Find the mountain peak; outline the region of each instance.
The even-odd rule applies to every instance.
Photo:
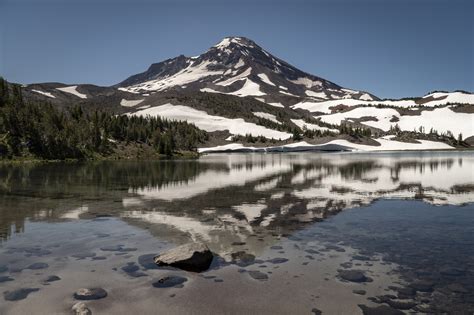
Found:
[[[221,49],[225,49],[232,45],[232,44],[236,45],[249,47],[253,47],[257,46],[255,42],[245,37],[239,36],[230,36],[222,39],[220,42],[213,46],[213,48]]]
[[[171,89],[187,90],[243,96],[259,96],[260,100],[287,105],[292,105],[300,100],[316,101],[349,98],[359,99],[360,97],[374,99],[374,97],[360,91],[344,89],[336,84],[322,78],[304,72],[271,54],[252,40],[242,36],[230,36],[224,38],[201,55],[193,57],[187,57],[181,56],[152,65],[147,71],[130,77],[117,85],[121,89],[135,93],[149,94],[150,91],[163,91]]]

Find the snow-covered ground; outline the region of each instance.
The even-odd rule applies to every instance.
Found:
[[[387,108],[365,107],[358,107],[354,109],[346,112],[317,116],[321,121],[332,124],[339,124],[344,120],[356,119],[363,117],[375,117],[376,121],[364,121],[363,124],[386,131],[390,130],[390,127],[397,125],[403,130],[408,131],[419,130],[420,125],[424,127],[426,134],[432,128],[436,130],[440,133],[444,133],[448,131],[452,132],[454,136],[461,134],[465,137],[474,136],[474,114],[470,113],[458,113],[453,111],[448,107],[436,108],[432,110],[422,111],[420,115],[400,115],[395,109]],[[393,117],[397,117],[399,121],[389,122]]]
[[[271,81],[266,74],[262,73],[257,75],[263,82],[273,86],[277,86],[272,82]]]
[[[220,81],[214,84],[222,86],[227,86],[232,84],[243,79],[247,79],[248,77],[251,73],[252,68],[250,66],[243,71],[242,72],[231,77],[223,81]]]
[[[425,132],[429,132],[432,127],[439,132],[444,132],[451,131],[455,137],[459,134],[462,134],[464,138],[469,137],[474,135],[474,113],[457,113],[446,107],[434,109],[433,111],[423,111],[420,116],[400,116],[400,120],[398,124],[402,130],[412,130],[417,129],[421,126],[425,127]]]
[[[331,113],[330,108],[335,107],[339,105],[344,105],[350,107],[360,105],[375,105],[380,104],[401,107],[405,107],[416,106],[416,103],[412,100],[383,101],[369,101],[353,99],[338,99],[330,100],[319,102],[311,102],[307,101],[296,104],[291,107],[295,109],[299,108],[307,110],[311,112]]]
[[[302,85],[303,85],[307,87],[307,88],[311,88],[314,86],[322,86],[322,82],[318,80],[317,81],[313,81],[311,78],[307,77],[299,77],[299,78],[295,80],[291,80],[289,81],[295,84]]]
[[[345,140],[340,139],[330,141],[326,143],[313,145],[304,141],[285,145],[264,148],[246,147],[238,143],[233,143],[221,146],[206,148],[200,148],[197,150],[201,153],[207,153],[227,151],[252,151],[259,152],[294,151],[327,150],[339,150],[362,151],[366,152],[377,151],[431,150],[437,150],[452,149],[454,148],[444,143],[424,140],[417,140],[421,143],[409,143],[396,141],[385,138],[373,139],[381,145],[378,146],[355,144]]]
[[[436,93],[427,94],[422,98],[425,99],[432,97],[435,99],[423,105],[428,106],[434,106],[443,105],[449,103],[470,104],[474,104],[474,94],[468,94],[460,92],[452,92],[448,93],[444,92],[434,92]]]
[[[200,89],[201,92],[214,93],[221,93],[221,92],[214,90],[210,88],[204,88]]]
[[[369,94],[365,93],[364,94],[360,96],[360,100],[370,101],[374,100],[373,99]]]
[[[175,74],[167,78],[147,81],[139,84],[130,86],[125,88],[119,88],[122,90],[132,92],[137,92],[142,90],[159,91],[175,86],[181,86],[193,82],[200,80],[202,78],[217,75],[222,75],[224,71],[220,70],[211,70],[207,67],[213,65],[213,62],[206,61],[195,66],[191,62],[189,66]]]
[[[130,100],[122,99],[120,103],[121,106],[128,107],[133,107],[139,104],[144,101],[143,99],[139,100]]]
[[[374,106],[379,104],[389,106],[406,108],[411,107],[418,107],[422,106],[427,107],[431,107],[445,105],[449,103],[468,104],[474,104],[474,95],[458,92],[444,93],[439,92],[430,94],[423,97],[425,99],[431,97],[435,98],[435,99],[422,104],[418,104],[413,100],[385,100],[381,101],[373,100],[371,96],[366,93],[361,96],[360,100],[351,98],[336,99],[319,102],[311,102],[307,101],[296,104],[291,108],[299,108],[307,110],[311,112],[318,112],[329,113],[331,112],[329,108],[339,105],[344,105],[350,107],[360,105],[369,105]],[[315,92],[308,91],[306,92],[309,96],[322,97],[317,95],[309,95]]]
[[[133,113],[129,113],[128,115],[144,116],[159,116],[168,119],[186,121],[194,124],[199,128],[209,132],[223,130],[227,130],[234,135],[243,135],[250,134],[253,136],[263,136],[270,139],[272,138],[285,140],[291,137],[291,134],[274,130],[252,123],[246,122],[242,118],[232,119],[219,116],[210,115],[205,112],[186,106],[180,105],[164,104],[166,105],[157,106],[144,109]]]
[[[276,116],[272,114],[263,112],[253,112],[253,116],[254,114],[255,116],[269,120],[279,124],[281,124],[281,122],[277,120]]]
[[[320,126],[318,125],[305,122],[303,119],[291,119],[292,122],[299,127],[302,128],[303,128],[305,125],[307,129],[312,130],[330,131],[335,133],[339,133],[339,130]]]
[[[62,91],[76,96],[80,98],[85,99],[87,98],[87,95],[85,94],[83,94],[77,91],[77,86],[66,86],[68,87],[57,88],[55,89]]]
[[[268,103],[266,104],[276,107],[282,108],[286,107],[282,104],[277,102],[271,102],[273,103]]]
[[[318,98],[327,99],[327,96],[325,92],[315,92],[310,90],[306,90],[305,93],[305,94],[309,96]]]
[[[241,97],[248,96],[260,96],[265,95],[267,94],[261,91],[260,90],[260,85],[254,82],[247,78],[242,88],[234,92],[228,93],[226,94],[241,96]]]
[[[322,121],[330,124],[334,124],[339,125],[341,121],[353,119],[357,119],[363,117],[375,117],[376,121],[370,121],[362,122],[366,125],[381,129],[385,131],[389,130],[392,123],[389,121],[394,117],[400,117],[400,114],[395,109],[387,108],[360,107],[358,107],[350,111],[326,115],[317,116]]]
[[[30,90],[33,92],[38,93],[51,98],[57,98],[49,92],[46,92],[38,90],[32,89],[34,90]]]

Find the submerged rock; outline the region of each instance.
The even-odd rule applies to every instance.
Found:
[[[266,261],[273,264],[279,264],[284,263],[288,261],[289,260],[285,258],[281,258],[277,257],[278,258],[273,258]]]
[[[147,270],[150,269],[158,269],[159,267],[157,265],[154,261],[154,257],[158,255],[156,254],[145,254],[138,257],[138,262],[143,268]]]
[[[338,274],[340,278],[347,281],[360,283],[361,282],[367,282],[371,280],[368,276],[367,278],[362,271],[354,270],[340,270]]]
[[[14,279],[8,276],[0,276],[0,283],[11,281],[14,281]]]
[[[255,263],[255,256],[244,251],[239,251],[231,254],[232,260],[232,262],[241,267],[245,267],[251,265]]]
[[[88,258],[92,258],[96,256],[96,253],[92,252],[86,252],[82,253],[77,253],[70,256],[79,260]]]
[[[74,298],[78,300],[94,300],[101,299],[107,297],[107,291],[101,288],[82,288],[80,289],[74,293]]]
[[[4,292],[4,299],[8,301],[16,301],[25,299],[30,293],[34,292],[39,291],[39,288],[22,288],[12,291],[8,291]]]
[[[429,292],[433,291],[433,288],[435,284],[433,281],[425,280],[419,280],[408,285],[412,288],[417,291],[424,292]]]
[[[358,305],[361,309],[364,315],[402,315],[406,314],[389,306],[383,305],[375,307],[371,307],[364,305]]]
[[[35,263],[34,263],[25,268],[26,269],[36,270],[48,268],[50,266],[46,263],[39,262]]]
[[[152,284],[154,288],[163,288],[178,287],[182,287],[184,282],[187,282],[188,279],[184,277],[171,275],[160,279]]]
[[[396,309],[403,310],[408,310],[416,306],[417,304],[413,302],[409,301],[400,301],[388,300],[386,303],[390,306]]]
[[[182,245],[167,251],[155,257],[154,260],[157,265],[163,266],[167,266],[167,265],[182,269],[187,271],[200,272],[207,270],[210,266],[213,258],[213,254],[205,244],[201,243],[191,243]]]
[[[248,274],[254,279],[259,280],[261,281],[268,280],[268,275],[259,271],[248,271]]]
[[[45,284],[49,284],[49,283],[61,280],[61,278],[60,277],[55,275],[51,275],[44,279],[42,283]]]
[[[130,262],[128,263],[120,269],[129,275],[129,276],[134,277],[141,277],[146,276],[148,275],[138,270],[140,269],[138,265],[134,262]]]
[[[86,304],[82,302],[78,302],[72,306],[72,310],[73,314],[78,315],[91,315],[92,313],[89,308],[87,308]]]

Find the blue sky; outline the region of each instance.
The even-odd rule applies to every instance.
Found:
[[[200,54],[226,36],[236,35],[249,37],[267,50],[304,71],[323,77],[345,87],[366,90],[380,97],[402,97],[422,95],[433,90],[474,90],[474,1],[450,0],[286,0],[243,0],[239,1],[211,0],[128,1],[122,0],[0,0],[0,74],[10,81],[22,83],[44,82],[89,83],[100,85],[112,85],[135,73],[142,72],[152,63],[182,54],[189,56]]]

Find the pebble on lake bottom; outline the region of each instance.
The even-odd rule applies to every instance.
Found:
[[[74,315],[91,315],[92,313],[85,303],[81,302],[77,302],[79,303],[74,304],[71,309]]]
[[[102,288],[81,288],[74,293],[74,298],[78,300],[94,300],[101,299],[107,297],[107,291]]]
[[[160,279],[152,284],[154,288],[165,288],[178,287],[182,287],[184,283],[188,281],[188,279],[184,277],[172,275]]]
[[[4,299],[8,301],[16,301],[25,299],[30,293],[34,292],[39,291],[39,288],[22,288],[12,291],[8,291],[4,292]]]

